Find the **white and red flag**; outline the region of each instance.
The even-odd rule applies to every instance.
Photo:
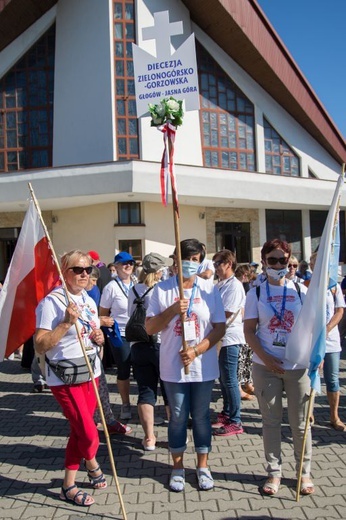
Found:
[[[29,205],[9,268],[0,295],[0,361],[9,356],[22,344],[30,338],[35,332],[35,310],[40,300],[52,290],[59,280],[59,274],[39,214],[32,199]]]

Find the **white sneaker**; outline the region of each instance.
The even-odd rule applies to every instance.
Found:
[[[128,404],[123,404],[121,407],[120,419],[123,420],[132,419],[131,406],[128,402]]]

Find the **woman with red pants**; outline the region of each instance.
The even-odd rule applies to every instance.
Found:
[[[102,489],[107,487],[106,480],[96,460],[96,455],[99,445],[99,436],[93,417],[97,402],[94,390],[85,363],[77,331],[78,329],[95,376],[96,384],[101,373],[99,356],[96,355],[98,347],[103,344],[104,338],[100,327],[96,305],[85,291],[92,268],[92,260],[87,253],[75,250],[64,255],[61,260],[61,268],[68,292],[68,296],[62,286],[55,289],[41,301],[36,311],[36,325],[35,344],[36,352],[45,358],[45,379],[52,392],[70,423],[70,435],[65,454],[65,475],[59,499],[74,503],[80,506],[90,506],[95,502],[91,495],[78,489],[75,483],[76,475],[83,458],[89,479],[94,489]]]

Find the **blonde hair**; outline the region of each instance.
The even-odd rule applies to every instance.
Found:
[[[92,264],[92,259],[87,253],[77,249],[64,254],[61,258],[61,269],[64,274],[69,268],[74,266],[76,262],[77,262],[82,258],[86,258],[89,263],[90,267]]]
[[[162,277],[157,277],[160,272],[160,270],[150,273],[146,274],[142,268],[142,270],[139,275],[138,279],[139,283],[143,283],[149,287],[151,287],[157,283],[160,279]]]
[[[295,262],[293,263],[297,264],[297,268],[299,266],[299,262],[297,258],[295,256],[291,255],[289,258],[288,264],[289,263]]]

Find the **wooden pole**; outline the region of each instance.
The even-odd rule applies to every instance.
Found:
[[[175,237],[175,249],[176,253],[177,273],[178,280],[179,294],[180,299],[184,299],[183,279],[180,240],[179,212],[177,205],[177,196],[176,191],[171,179],[172,200],[173,210],[173,214]],[[181,314],[182,332],[182,345],[184,353],[187,349],[187,343],[185,339],[184,323],[185,319],[185,313]],[[184,372],[186,375],[190,373],[188,365],[184,367]],[[168,139],[169,151],[171,152],[172,145],[170,137]]]
[[[105,435],[112,471],[118,494],[122,512],[124,520],[127,520],[126,512],[121,492],[116,470],[108,432],[105,418],[100,398],[93,371],[81,337],[80,332],[76,322],[75,326],[78,338],[82,351],[89,373],[95,393],[103,427]],[[28,183],[29,189],[37,211],[51,250],[54,261],[56,265],[63,288],[65,292],[68,303],[72,303],[67,288],[66,284],[61,271],[60,265],[58,260],[46,226],[42,216],[40,208],[32,187],[31,183]]]
[[[305,453],[306,442],[309,426],[310,428],[310,417],[312,412],[314,401],[314,396],[315,392],[311,387],[310,393],[306,420],[303,439],[299,470],[298,475],[296,494],[296,501],[298,502],[300,497],[300,493],[302,476],[302,472]]]

